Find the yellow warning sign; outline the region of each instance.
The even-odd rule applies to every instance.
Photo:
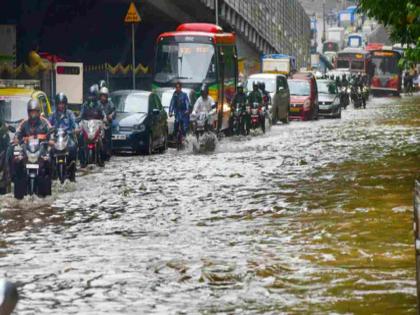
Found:
[[[125,17],[125,23],[137,23],[141,22],[141,18],[134,3],[132,1]]]

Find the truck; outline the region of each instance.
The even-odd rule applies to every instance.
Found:
[[[16,67],[16,25],[12,24],[1,24],[0,27],[0,65],[4,64],[12,67]]]
[[[281,74],[288,75],[292,74],[297,71],[296,57],[283,54],[267,54],[262,56],[261,64],[263,73],[276,73]]]
[[[345,31],[343,27],[332,27],[334,28],[329,28],[327,31],[327,41],[332,41],[338,43],[340,49],[343,49],[344,47],[344,41]]]

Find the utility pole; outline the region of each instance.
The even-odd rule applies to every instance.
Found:
[[[323,0],[322,9],[323,7],[323,29],[322,42],[325,42],[326,38],[326,23],[325,10],[326,0]]]
[[[131,24],[132,36],[131,40],[132,42],[132,76],[133,90],[137,89],[136,88],[135,60],[135,24],[140,23],[141,19],[134,2],[131,2],[128,11],[124,20],[125,23],[129,23]]]
[[[219,15],[218,4],[218,0],[214,0],[215,2],[215,21],[216,25],[219,25]]]

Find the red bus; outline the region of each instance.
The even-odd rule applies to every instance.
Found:
[[[382,49],[380,50],[375,50],[371,51],[372,61],[371,65],[372,69],[371,88],[373,94],[378,94],[378,92],[392,93],[397,96],[400,94],[401,90],[402,77],[402,73],[398,65],[401,56],[399,52],[391,50],[386,50]]]
[[[352,73],[361,73],[370,76],[370,72],[369,72],[371,60],[371,56],[369,52],[361,49],[347,48],[342,51],[338,52],[336,60],[336,69],[346,70]]]
[[[222,28],[214,24],[200,23],[187,23],[179,26],[175,32],[162,33],[157,40],[153,84],[153,90],[173,88],[177,82],[181,82],[185,88],[193,89],[190,100],[194,103],[200,93],[201,85],[208,84],[210,96],[217,102],[217,108],[219,116],[217,127],[221,130],[228,129],[230,113],[229,105],[235,93],[238,80],[238,61],[235,34],[224,32]]]

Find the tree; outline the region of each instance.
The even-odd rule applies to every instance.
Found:
[[[406,51],[403,63],[416,63],[420,62],[420,0],[359,0],[359,10],[368,16],[375,19],[389,28],[391,32],[391,39],[396,43],[400,43],[409,47]]]

